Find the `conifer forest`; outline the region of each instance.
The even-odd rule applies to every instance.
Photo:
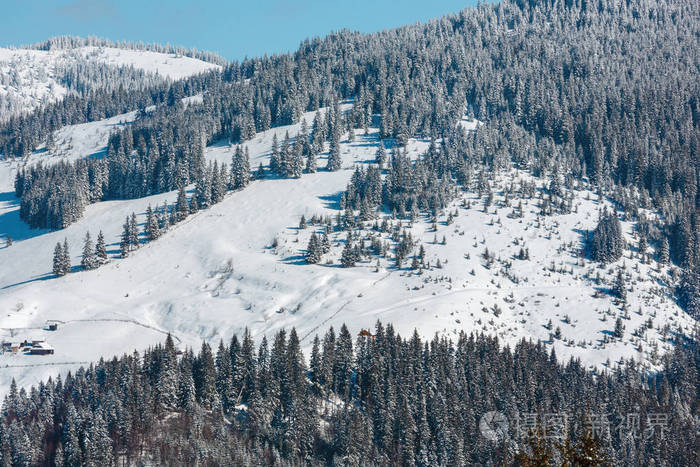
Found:
[[[257,465],[408,466],[700,466],[700,2],[689,0],[502,0],[479,4],[427,21],[366,34],[343,29],[303,40],[294,51],[235,60],[193,48],[65,35],[0,51],[0,466]]]

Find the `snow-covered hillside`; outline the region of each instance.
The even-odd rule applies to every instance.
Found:
[[[89,206],[83,218],[66,229],[52,232],[27,230],[17,217],[17,201],[11,192],[10,168],[2,172],[0,237],[13,230],[15,244],[0,248],[0,339],[21,340],[42,337],[57,349],[53,356],[0,355],[0,393],[15,376],[22,385],[32,384],[49,375],[78,367],[80,363],[144,348],[170,331],[182,346],[198,346],[202,339],[219,340],[249,327],[255,336],[268,335],[281,328],[295,326],[308,349],[314,332],[346,322],[354,333],[373,326],[377,319],[393,323],[403,335],[417,328],[424,337],[438,333],[454,337],[459,330],[497,334],[511,344],[524,337],[548,342],[560,357],[580,356],[586,365],[602,366],[625,357],[654,365],[675,329],[689,329],[692,322],[672,301],[665,286],[668,271],[655,263],[643,264],[627,250],[621,261],[601,269],[576,255],[586,230],[594,228],[602,204],[595,194],[583,188],[574,192],[574,213],[539,217],[538,199],[511,192],[505,201],[504,187],[522,180],[543,183],[523,172],[502,174],[490,181],[496,195],[487,211],[475,193],[466,193],[439,216],[435,233],[430,220],[421,216],[413,222],[386,219],[392,227],[410,230],[417,247],[425,246],[425,268],[410,270],[411,257],[399,271],[386,259],[361,262],[354,268],[341,268],[338,263],[346,232],[331,233],[331,250],[317,266],[303,261],[310,232],[322,230],[317,224],[299,230],[300,217],[337,216],[340,197],[356,166],[373,161],[378,141],[376,129],[366,135],[358,130],[355,142],[342,141],[343,171],[306,174],[299,180],[273,178],[255,181],[244,190],[228,194],[223,202],[188,217],[154,242],[145,243],[125,260],[116,258],[123,220],[134,211],[143,225],[147,206],[176,201],[176,192],[136,200],[103,202]],[[94,271],[79,271],[80,251],[86,231],[94,235],[103,229],[112,261]],[[299,124],[266,131],[249,142],[252,169],[268,159],[273,136],[296,135]],[[54,245],[65,238],[69,242],[74,272],[60,279],[50,273]],[[607,292],[619,266],[624,266],[630,288],[627,311],[622,311]],[[230,163],[234,148],[222,143],[206,149],[206,157]],[[429,146],[427,141],[409,140],[409,155],[416,157]],[[624,316],[625,336],[620,340],[611,336],[616,317]],[[363,236],[378,235],[388,243],[392,232],[377,233],[369,222]],[[47,320],[60,320],[58,331],[43,331]],[[516,259],[521,247],[529,250],[530,260]],[[523,217],[509,216],[522,201]],[[623,224],[631,241],[631,224]]]
[[[82,47],[73,49],[58,49],[49,51],[28,49],[14,49],[0,48],[0,122],[18,111],[26,111],[62,98],[69,91],[64,85],[57,74],[57,67],[80,61],[86,63],[101,63],[117,67],[128,66],[169,79],[175,80],[220,67],[214,64],[185,56],[147,51],[104,47]]]

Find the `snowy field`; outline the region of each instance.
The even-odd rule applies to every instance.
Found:
[[[219,69],[219,65],[184,56],[154,52],[104,47],[82,47],[74,49],[44,51],[40,50],[0,48],[0,97],[13,102],[18,108],[29,110],[64,97],[68,91],[57,79],[56,71],[57,67],[80,59],[115,66],[131,66],[149,73],[156,73],[164,78],[175,80],[213,69]],[[10,117],[10,112],[1,112],[0,121]]]
[[[602,268],[576,256],[584,232],[595,227],[601,205],[595,194],[584,189],[575,192],[575,213],[540,217],[536,198],[524,199],[511,195],[507,206],[502,192],[504,185],[532,179],[526,172],[503,173],[490,180],[496,197],[486,213],[476,193],[465,193],[438,217],[436,233],[427,217],[401,223],[426,250],[426,266],[421,272],[410,270],[410,256],[400,271],[387,259],[360,262],[356,268],[342,269],[338,263],[346,233],[331,234],[332,249],[317,266],[305,264],[304,253],[310,234],[321,227],[298,228],[300,216],[337,216],[340,193],[349,181],[355,166],[372,163],[378,142],[376,130],[357,131],[355,142],[342,141],[343,171],[306,174],[299,180],[271,178],[253,182],[244,190],[228,194],[223,202],[187,218],[154,242],[146,243],[124,260],[116,257],[124,218],[134,212],[143,225],[147,206],[175,202],[176,192],[135,200],[102,202],[89,206],[81,220],[61,231],[28,230],[18,217],[18,201],[12,193],[13,166],[0,165],[0,240],[9,232],[16,241],[10,248],[0,245],[0,340],[46,339],[55,349],[54,356],[0,355],[0,394],[14,377],[25,386],[88,362],[138,350],[160,341],[171,331],[180,346],[199,346],[202,339],[218,342],[249,327],[256,338],[295,325],[308,351],[314,333],[346,322],[354,334],[378,321],[392,322],[403,335],[417,329],[424,338],[437,333],[454,338],[459,331],[495,333],[511,346],[523,337],[551,344],[560,358],[581,357],[584,364],[601,368],[630,357],[654,369],[674,330],[689,330],[692,322],[667,295],[668,269],[630,257],[629,249],[618,263]],[[109,126],[129,121],[127,116],[61,130],[81,151],[69,151],[62,142],[56,146],[68,158],[98,153],[105,144]],[[82,238],[88,230],[94,237],[103,229],[111,262],[94,271],[79,271]],[[267,163],[273,136],[297,135],[299,124],[266,131],[248,142],[253,171],[260,162]],[[75,272],[59,279],[50,274],[54,244],[67,238]],[[620,265],[629,276],[628,311],[623,313],[607,292]],[[234,148],[222,142],[207,149],[206,158],[230,163]],[[617,316],[624,315],[624,339],[609,339]],[[427,141],[409,140],[409,154],[415,158],[429,146]],[[520,200],[523,205],[523,218],[508,217]],[[654,325],[638,337],[632,334],[651,318]],[[60,321],[57,331],[43,331],[48,319]],[[521,247],[529,249],[530,260],[514,259]],[[623,223],[629,243],[634,244],[631,224]],[[494,259],[489,265],[482,255],[487,247]],[[448,212],[456,213],[451,225],[446,223]],[[561,338],[550,337],[559,326]],[[325,153],[317,164],[325,167]]]

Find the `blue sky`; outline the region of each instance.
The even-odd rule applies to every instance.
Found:
[[[4,0],[0,9],[0,46],[35,43],[56,35],[98,36],[116,40],[123,40],[165,43],[213,51],[231,60],[293,50],[307,37],[322,36],[333,30],[346,29],[369,32],[427,20],[431,18],[454,12],[476,4],[476,0],[352,0],[348,1],[328,0],[199,0]]]

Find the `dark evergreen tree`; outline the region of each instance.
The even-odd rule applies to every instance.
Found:
[[[91,237],[89,232],[86,233],[84,240],[81,263],[81,267],[85,270],[91,270],[97,268],[99,265],[99,260],[96,256]]]
[[[592,234],[592,238],[590,247],[591,257],[594,261],[605,263],[613,262],[619,259],[622,255],[624,244],[620,222],[615,213],[604,210],[601,214],[598,224]]]
[[[375,156],[375,161],[377,165],[378,165],[380,169],[383,168],[387,158],[386,150],[383,141],[380,140]]]
[[[343,268],[354,267],[357,259],[356,254],[354,247],[353,240],[351,232],[348,233],[346,240],[345,245],[341,254],[341,265]]]
[[[270,171],[274,174],[280,174],[282,169],[282,163],[277,135],[276,132],[273,137],[270,160]]]
[[[243,150],[238,145],[232,158],[231,173],[231,188],[235,190],[243,188],[250,182],[250,165],[248,155],[248,149]]]
[[[108,259],[105,242],[103,233],[100,229],[96,242],[95,249],[95,254],[98,264],[102,264],[106,263]]]
[[[678,300],[680,306],[690,315],[696,319],[700,318],[700,274],[694,272],[689,270],[685,270],[682,276],[679,284],[677,288]]]
[[[186,194],[184,186],[181,186],[178,192],[178,196],[175,210],[176,214],[176,220],[177,222],[181,221],[186,218],[189,212],[189,208]]]
[[[128,238],[127,240],[132,250],[138,249],[140,245],[140,242],[138,237],[139,233],[138,226],[135,213],[133,211],[130,217],[129,217],[127,222],[128,226]]]
[[[54,250],[53,261],[53,265],[52,272],[57,276],[61,276],[65,275],[63,263],[64,257],[63,252],[63,248],[60,242],[57,242]]]
[[[62,271],[61,275],[65,275],[71,272],[71,260],[67,238],[64,238],[61,254],[61,260],[60,262]]]
[[[622,338],[624,334],[624,326],[620,317],[618,317],[615,322],[614,335],[617,338]]]
[[[618,269],[618,270],[613,287],[613,293],[621,302],[626,303],[627,297],[627,288],[625,280],[622,269]]]
[[[332,137],[330,142],[329,153],[327,162],[326,169],[330,171],[336,171],[341,169],[342,165],[342,159],[340,153],[340,146],[339,137],[336,132],[332,132]]]
[[[146,223],[144,227],[146,236],[149,241],[152,241],[156,239],[160,236],[160,229],[155,215],[150,204],[149,203],[147,210]]]
[[[664,265],[668,264],[670,257],[669,243],[667,238],[663,236],[661,243],[659,247],[657,256],[657,260],[659,264]]]
[[[120,253],[122,258],[127,257],[129,253],[132,249],[132,246],[130,242],[130,221],[129,217],[126,217],[123,227],[121,235],[120,246]]]
[[[313,264],[319,263],[321,261],[322,251],[322,247],[321,242],[316,234],[317,233],[312,233],[307,248],[305,258],[308,263]]]

